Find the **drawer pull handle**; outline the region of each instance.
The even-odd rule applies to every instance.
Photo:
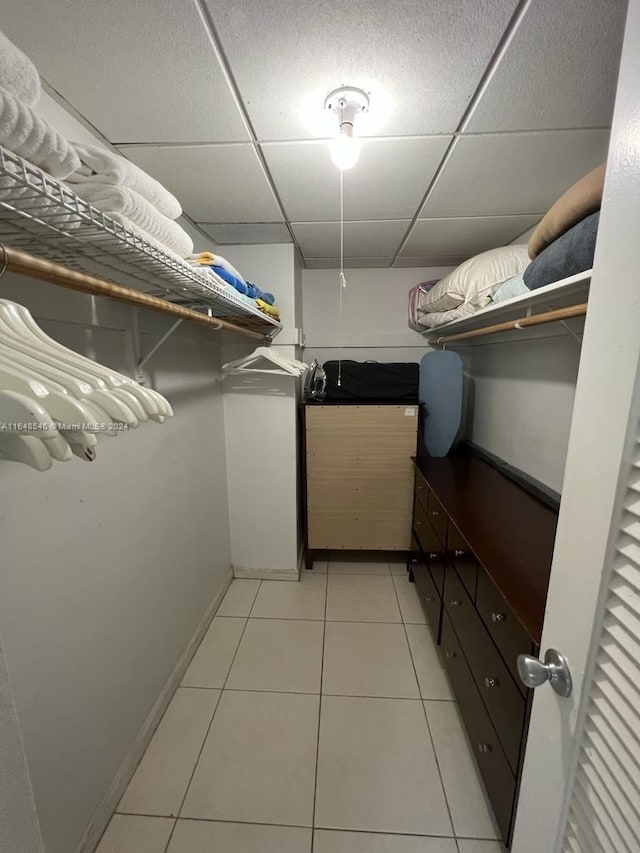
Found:
[[[478,743],[478,751],[481,753],[485,753],[483,754],[490,753],[492,750],[491,745],[486,743]]]
[[[432,596],[427,596],[426,595],[425,600],[427,603],[433,603],[435,600],[436,599]]]
[[[417,520],[416,522],[416,526],[422,526],[422,521]]]
[[[433,510],[431,514],[434,517],[438,517],[440,514],[440,512],[436,510]]]
[[[434,560],[438,558],[439,556],[440,555],[434,552],[430,552],[428,556],[429,556],[429,559]]]
[[[456,653],[454,652],[449,651],[445,652],[445,658],[448,660],[452,660],[456,658]]]
[[[490,617],[492,622],[495,623],[500,623],[505,621],[506,617],[504,613],[496,612],[492,612]]]
[[[426,488],[425,487],[424,485],[420,485],[416,488],[418,488],[418,491],[422,491]]]
[[[463,550],[459,550],[457,549],[455,550],[454,551],[454,556],[459,558],[460,557],[464,556],[465,552]]]
[[[462,602],[459,600],[453,599],[455,600],[451,600],[450,603],[451,607],[456,608],[461,606]]]
[[[488,688],[497,688],[499,685],[499,680],[493,677],[485,677],[484,682],[485,686]]]

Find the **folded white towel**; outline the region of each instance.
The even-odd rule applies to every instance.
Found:
[[[79,184],[89,182],[94,183],[99,182],[107,185],[124,186],[131,188],[153,205],[163,214],[171,219],[175,219],[182,214],[182,209],[178,200],[161,184],[127,159],[101,147],[82,143],[73,143],[82,164],[68,179],[70,183]]]
[[[0,31],[0,86],[21,100],[28,106],[35,106],[41,94],[41,82],[37,69],[28,57]]]
[[[71,186],[75,193],[98,209],[120,221],[127,220],[183,258],[193,251],[193,242],[190,237],[177,223],[165,216],[137,192],[127,187],[118,186],[97,182],[88,182]]]
[[[70,204],[68,209],[54,200],[58,197],[57,190],[52,191],[52,197],[40,195],[41,181],[27,173],[26,180],[21,167],[5,158],[5,169],[8,174],[0,176],[0,200],[18,207],[22,213],[27,214],[21,221],[21,229],[37,234],[42,232],[43,227],[37,220],[42,219],[57,227],[63,227],[65,231],[75,229],[82,224],[81,218],[75,209],[70,192],[62,193],[62,198]]]
[[[0,87],[0,144],[57,178],[65,178],[80,167],[80,161],[72,145],[46,121],[40,117],[28,106],[9,92]]]

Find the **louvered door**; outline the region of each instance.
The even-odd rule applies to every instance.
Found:
[[[636,442],[623,503],[622,514],[609,581],[605,588],[600,616],[601,627],[591,666],[590,681],[586,689],[576,772],[569,807],[563,853],[638,853],[640,849],[640,443]]]

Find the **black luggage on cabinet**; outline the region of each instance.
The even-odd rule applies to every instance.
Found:
[[[335,402],[365,402],[374,403],[407,402],[414,403],[418,402],[419,367],[418,363],[394,363],[362,362],[343,360],[344,361],[326,361],[323,366],[326,374],[326,390],[325,403]],[[338,387],[339,371],[341,383]]]

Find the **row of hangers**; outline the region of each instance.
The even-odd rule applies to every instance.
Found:
[[[55,461],[68,461],[74,455],[88,462],[96,458],[97,434],[115,436],[121,431],[151,420],[161,423],[174,414],[169,402],[158,392],[140,385],[130,378],[73,351],[48,336],[37,324],[28,310],[17,303],[0,299],[0,459],[20,461],[39,471],[49,470]]]

